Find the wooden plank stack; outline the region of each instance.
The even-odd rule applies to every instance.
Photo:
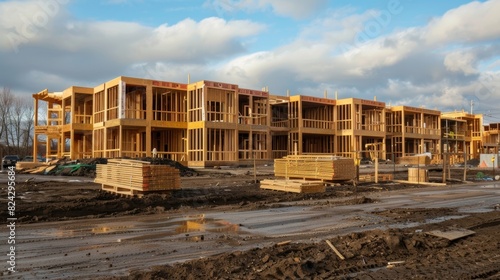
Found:
[[[416,155],[412,156],[407,156],[401,157],[396,160],[396,163],[406,165],[429,165],[431,162],[431,158],[426,155]]]
[[[124,159],[108,159],[108,164],[97,164],[96,169],[96,174],[95,183],[102,183],[102,189],[113,193],[141,197],[148,192],[155,192],[180,189],[180,175],[179,170],[173,167],[165,165],[153,165],[149,162],[143,161]]]
[[[408,181],[411,182],[428,182],[428,172],[426,169],[414,168],[408,168]]]
[[[301,193],[314,193],[325,192],[326,188],[325,184],[321,181],[317,180],[316,181],[296,180],[274,179],[275,180],[268,179],[260,181],[260,188],[263,189],[276,190],[288,192]]]
[[[309,179],[327,181],[333,181],[350,180],[354,178],[356,173],[353,159],[340,157],[331,155],[290,155],[280,159],[274,159],[274,172],[276,177],[283,177],[287,179],[294,178],[306,180]]]

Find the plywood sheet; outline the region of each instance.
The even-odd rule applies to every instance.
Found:
[[[461,238],[471,235],[475,234],[475,232],[470,230],[464,229],[457,229],[455,230],[449,230],[445,231],[437,230],[426,232],[429,236],[430,235],[447,239],[451,241]]]

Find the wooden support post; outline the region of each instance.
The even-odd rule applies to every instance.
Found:
[[[443,150],[443,183],[446,183],[446,154]]]
[[[253,167],[254,179],[254,183],[257,183],[256,172],[256,162],[255,155],[255,151],[253,151]]]
[[[463,181],[464,181],[468,180],[466,179],[467,167],[467,161],[466,146],[465,139],[463,142],[464,159],[464,166]]]

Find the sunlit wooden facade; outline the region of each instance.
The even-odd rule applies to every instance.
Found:
[[[204,80],[192,83],[180,83],[121,76],[91,88],[73,86],[61,92],[42,91],[33,95],[35,110],[35,125],[34,156],[63,157],[74,159],[96,157],[114,158],[123,157],[131,158],[156,156],[170,159],[195,167],[249,164],[255,161],[267,161],[293,154],[333,154],[346,157],[371,157],[366,147],[377,147],[379,159],[390,159],[427,152],[432,153],[436,161],[440,160],[440,153],[446,149],[466,150],[469,158],[477,157],[481,147],[482,116],[459,113],[443,115],[438,111],[405,106],[387,107],[384,102],[354,98],[336,99],[298,95],[286,96],[272,95],[265,90],[246,89],[233,84]],[[455,125],[461,129],[454,132],[455,138],[449,136]]]

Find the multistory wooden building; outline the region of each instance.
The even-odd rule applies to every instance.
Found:
[[[187,152],[189,165],[203,167],[236,164],[253,160],[271,160],[271,140],[269,134],[270,128],[269,109],[269,96],[267,92],[240,88],[236,85],[210,81],[201,81],[188,85],[187,109],[188,113],[187,138]]]
[[[271,158],[281,158],[286,156],[294,152],[294,143],[290,144],[289,137],[290,126],[289,121],[289,104],[290,96],[283,96],[269,95],[270,109],[270,126],[271,148]]]
[[[248,164],[257,161],[267,161],[293,154],[333,154],[344,157],[359,158],[374,156],[373,150],[378,150],[378,159],[390,159],[427,152],[432,153],[436,160],[440,160],[439,155],[444,148],[441,144],[446,139],[446,148],[460,150],[465,148],[470,157],[477,157],[472,151],[481,147],[480,141],[482,118],[477,115],[460,114],[442,118],[449,121],[442,122],[440,111],[405,106],[387,107],[384,102],[354,98],[334,99],[300,95],[284,96],[271,95],[265,90],[245,89],[233,84],[204,80],[192,83],[179,83],[121,76],[92,88],[73,86],[61,92],[49,93],[47,89],[33,95],[35,108],[35,125],[34,156],[44,155],[48,158],[65,156],[72,159],[95,157],[116,158],[122,157],[133,158],[154,156],[171,159],[193,167]],[[454,125],[462,130],[454,131],[455,138],[449,137]],[[464,137],[460,132],[465,128]],[[460,142],[463,136],[465,144]]]
[[[34,137],[34,156],[42,154],[49,158],[60,157],[65,156],[71,158],[82,158],[92,156],[93,111],[92,107],[93,97],[93,89],[91,88],[73,86],[61,92],[49,93],[46,89],[33,95],[35,112],[34,117],[35,126]]]
[[[466,140],[467,130],[467,123],[465,120],[450,118],[452,117],[442,117],[441,122],[442,130],[441,149],[448,159],[447,162],[453,164],[463,162],[465,157],[467,161],[470,159],[470,155],[468,153],[468,148]]]
[[[288,136],[289,140],[288,145],[288,154],[317,154],[321,153],[330,154],[335,154],[334,143],[335,132],[334,123],[334,114],[335,100],[325,98],[313,97],[300,95],[290,96],[288,103],[288,121],[289,127]]]
[[[387,139],[387,146],[391,157],[397,158],[425,153],[431,153],[435,163],[440,160],[441,126],[440,120],[441,112],[436,110],[432,110],[407,106],[391,106],[386,115]]]
[[[94,87],[93,112],[93,140],[92,157],[104,157],[108,158],[125,157],[134,158],[138,157],[151,156],[154,148],[158,155],[178,161],[187,162],[185,144],[183,140],[186,136],[187,123],[185,102],[187,85],[179,83],[157,81],[126,77],[119,77]]]
[[[386,136],[385,115],[386,107],[384,102],[373,100],[367,100],[355,98],[348,98],[336,100],[335,113],[335,153],[340,156],[354,158],[370,158],[370,154],[366,145],[376,145],[376,148],[379,152],[378,159],[386,159]]]
[[[484,130],[482,143],[483,143],[482,149],[482,153],[494,153],[498,154],[499,153],[500,145],[500,123],[491,123],[487,125],[484,125]]]
[[[478,158],[481,152],[482,142],[482,137],[484,129],[483,124],[483,114],[471,114],[464,111],[460,111],[458,112],[446,112],[441,114],[442,118],[449,118],[462,120],[466,120],[466,125],[465,142],[467,153],[472,158]]]

